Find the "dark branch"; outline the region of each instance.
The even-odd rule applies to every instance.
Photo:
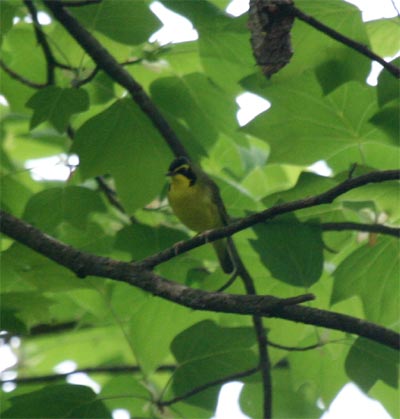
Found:
[[[305,22],[316,29],[324,33],[334,39],[353,49],[374,61],[379,63],[387,70],[397,78],[400,78],[400,68],[399,68],[391,63],[387,62],[381,57],[376,54],[364,45],[349,38],[322,23],[314,18],[304,13],[300,10],[294,6],[290,5],[285,5],[281,7],[285,7],[289,14]]]
[[[92,72],[85,78],[80,80],[74,80],[72,81],[72,85],[77,88],[78,88],[92,81],[98,73],[100,69],[97,65]]]
[[[122,365],[120,366],[92,367],[84,368],[72,371],[67,373],[55,374],[51,374],[39,376],[23,377],[19,377],[7,379],[0,379],[0,384],[9,383],[23,384],[27,384],[47,382],[52,382],[61,380],[73,374],[81,373],[94,374],[117,374],[140,373],[141,371],[139,366]],[[177,369],[175,365],[163,365],[158,367],[156,371],[159,372],[173,372]]]
[[[30,87],[38,89],[45,87],[46,87],[47,84],[33,82],[18,74],[11,69],[1,60],[0,61],[0,68],[2,68],[9,76],[18,81]]]
[[[353,222],[333,222],[331,223],[322,223],[321,226],[324,231],[335,231],[352,230],[364,232],[368,232],[381,234],[390,235],[394,237],[400,238],[400,228],[391,227],[379,224],[365,224]]]
[[[5,212],[0,209],[0,231],[17,241],[25,245],[61,265],[69,269],[80,277],[84,277],[89,275],[112,279],[130,284],[160,297],[193,309],[219,312],[234,313],[244,315],[258,315],[268,317],[275,317],[328,328],[356,334],[393,348],[400,349],[399,335],[395,332],[373,323],[360,319],[334,312],[301,306],[293,305],[293,298],[283,299],[272,296],[243,295],[212,293],[188,287],[163,278],[150,271],[143,269],[142,265],[123,262],[82,252],[51,237],[25,222]],[[295,301],[309,301],[313,299],[312,295],[306,294],[300,297],[295,297]]]
[[[161,407],[165,407],[184,400],[197,394],[209,388],[229,382],[235,380],[249,376],[255,373],[259,370],[259,367],[255,367],[238,373],[232,374],[228,376],[208,382],[189,391],[179,396],[174,397],[173,399],[162,401],[158,401],[157,405]]]
[[[272,417],[272,392],[271,369],[271,365],[269,357],[266,335],[266,333],[264,329],[262,317],[258,315],[253,315],[252,318],[253,325],[255,332],[258,346],[259,360],[259,367],[262,379],[263,399],[263,418],[268,419]],[[235,246],[234,247],[232,238],[227,239],[232,243],[231,252],[233,253],[236,269],[243,282],[247,295],[257,295],[253,279],[247,270],[240,257]]]
[[[46,60],[47,66],[47,85],[51,85],[54,84],[55,78],[55,72],[56,62],[53,55],[44,33],[38,20],[36,7],[34,5],[32,0],[24,0],[24,3],[28,9],[32,19],[36,38],[42,49]]]
[[[102,0],[94,0],[68,1],[66,0],[61,2],[62,6],[67,7],[80,7],[84,6],[97,4],[101,3]]]
[[[235,221],[224,227],[208,231],[200,234],[189,240],[180,243],[178,248],[174,246],[147,258],[142,261],[143,267],[150,268],[173,258],[178,254],[184,253],[192,249],[221,238],[227,237],[246,229],[254,225],[274,218],[279,215],[323,204],[331,203],[338,197],[353,189],[363,186],[369,183],[377,183],[392,180],[400,180],[400,170],[388,170],[386,171],[374,171],[354,178],[348,179],[323,193],[302,199],[285,203],[279,204],[270,208]]]
[[[133,99],[147,116],[162,135],[176,156],[188,156],[188,153],[164,117],[153,103],[140,84],[135,81],[132,77],[115,59],[68,11],[64,9],[59,1],[49,0],[45,0],[44,3],[52,12],[54,16],[67,30],[90,56],[98,66],[114,80],[128,91]]]
[[[396,5],[394,0],[391,0],[391,2],[393,6],[393,7],[395,10],[398,16],[400,15],[400,12]]]
[[[316,349],[324,346],[331,343],[334,343],[343,341],[343,339],[336,339],[338,340],[327,341],[323,342],[323,341],[318,342],[315,344],[310,345],[302,347],[293,347],[275,343],[269,340],[268,341],[268,345],[275,348],[284,350],[289,351],[301,351],[299,352],[306,351]]]
[[[115,191],[108,185],[103,176],[96,176],[96,181],[98,185],[101,190],[106,196],[110,204],[119,210],[119,211],[124,214],[128,214],[127,213],[117,196]]]

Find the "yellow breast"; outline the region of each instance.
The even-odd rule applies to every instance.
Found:
[[[204,185],[200,181],[190,186],[190,181],[184,176],[178,174],[171,177],[171,184],[168,193],[168,200],[174,212],[181,222],[191,229],[197,232],[201,232],[212,228],[216,228],[222,226],[222,221],[217,207],[213,201],[211,191]]]

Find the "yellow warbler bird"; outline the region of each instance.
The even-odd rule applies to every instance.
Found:
[[[193,164],[185,157],[178,157],[171,164],[167,173],[171,180],[167,194],[170,205],[173,211],[182,223],[190,229],[197,232],[201,232],[227,225],[228,217],[221,199],[218,188],[201,170]],[[221,266],[225,273],[232,273],[234,270],[234,265],[230,251],[228,242],[225,238],[212,242]]]

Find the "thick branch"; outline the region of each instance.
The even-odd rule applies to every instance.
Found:
[[[312,17],[304,13],[300,10],[294,6],[290,5],[286,5],[282,7],[287,8],[289,14],[305,22],[316,29],[322,32],[341,43],[353,49],[374,61],[379,63],[387,70],[397,78],[400,78],[400,68],[386,61],[381,57],[376,54],[364,45],[349,38],[329,27]]]
[[[354,178],[348,179],[323,193],[302,199],[276,205],[270,208],[235,221],[224,227],[204,232],[189,240],[185,241],[179,243],[179,247],[174,246],[165,250],[142,261],[144,267],[152,267],[171,259],[177,255],[184,253],[192,249],[221,238],[227,237],[246,229],[258,223],[274,218],[279,215],[323,204],[331,203],[338,197],[353,189],[363,186],[369,183],[377,183],[392,180],[400,180],[400,170],[388,170],[371,172]]]
[[[166,120],[140,85],[132,77],[115,59],[68,11],[63,8],[62,3],[52,0],[44,0],[45,5],[51,10],[54,16],[67,30],[90,56],[101,69],[130,93],[133,99],[147,116],[163,136],[176,156],[188,156],[187,152]]]
[[[165,279],[145,269],[140,265],[123,262],[82,252],[51,237],[25,222],[5,212],[0,209],[0,231],[17,241],[76,273],[80,277],[90,275],[118,280],[140,288],[155,295],[192,309],[280,318],[333,329],[356,334],[393,348],[400,349],[399,335],[395,332],[370,322],[342,314],[293,304],[313,299],[313,295],[283,299],[271,296],[239,295],[212,293],[194,289]]]

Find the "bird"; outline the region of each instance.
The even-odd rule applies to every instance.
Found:
[[[166,175],[170,177],[170,181],[167,196],[169,203],[174,213],[183,224],[190,229],[198,233],[217,228],[222,227],[228,224],[228,216],[222,201],[218,187],[203,171],[183,155],[174,159],[170,165]],[[226,274],[230,274],[234,272],[235,266],[230,248],[230,242],[226,239],[220,239],[212,243],[222,269]]]

